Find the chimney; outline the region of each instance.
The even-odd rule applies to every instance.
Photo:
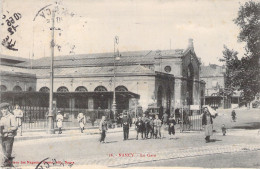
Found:
[[[193,39],[191,37],[188,41],[188,47],[190,48],[194,48],[193,43]]]

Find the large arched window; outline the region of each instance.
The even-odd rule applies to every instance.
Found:
[[[100,86],[96,87],[94,91],[100,92],[104,91],[108,91],[107,90],[104,86]]]
[[[0,91],[3,92],[3,91],[7,91],[7,87],[5,85],[1,85],[0,87]]]
[[[57,91],[58,92],[69,92],[68,88],[64,86],[62,86],[58,88]]]
[[[20,92],[18,91],[22,91],[22,88],[19,86],[15,86],[13,89],[13,91]]]
[[[118,86],[114,89],[117,91],[128,91],[128,89],[124,86]]]
[[[87,92],[87,88],[83,86],[80,86],[76,88],[75,91],[78,92]]]
[[[50,90],[48,87],[42,87],[42,89],[41,87],[39,91],[42,92],[48,93]]]

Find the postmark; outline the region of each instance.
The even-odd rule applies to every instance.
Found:
[[[14,35],[17,34],[17,30],[19,29],[19,22],[21,21],[22,15],[21,13],[17,12],[12,13],[8,11],[6,11],[2,16],[2,20],[1,27],[2,25],[7,32],[7,33],[4,38],[3,38],[1,43],[2,45],[3,46],[9,50],[15,51],[19,51],[18,50],[16,43],[16,39]]]

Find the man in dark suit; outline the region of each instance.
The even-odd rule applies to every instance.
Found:
[[[124,140],[127,140],[129,136],[129,129],[130,123],[129,122],[129,118],[126,111],[124,111],[122,120],[123,126]]]

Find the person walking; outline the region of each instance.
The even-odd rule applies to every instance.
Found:
[[[22,125],[23,111],[21,110],[19,105],[17,104],[16,103],[15,108],[13,111],[14,116],[15,116],[18,128],[18,130],[20,134],[21,137],[22,135]]]
[[[206,138],[205,136],[206,143],[210,142],[210,136],[214,135],[213,134],[213,122],[212,117],[213,117],[210,113],[207,107],[206,106],[203,110],[202,123],[202,124],[205,129],[205,134]]]
[[[95,120],[96,122],[96,115],[95,111],[92,111],[90,115],[90,120],[93,127],[94,125]]]
[[[124,141],[128,139],[129,135],[129,129],[130,123],[129,122],[129,118],[126,111],[124,111],[122,120],[123,126],[123,130],[124,140],[123,138]]]
[[[58,135],[59,134],[62,134],[63,118],[63,114],[62,116],[61,111],[56,112],[58,113],[56,117],[57,126],[59,131]]]
[[[142,119],[142,117],[138,117],[137,121],[135,122],[135,126],[137,133],[136,140],[138,140],[138,137],[140,133],[143,140],[143,124],[144,126]]]
[[[81,133],[83,133],[85,124],[86,123],[86,119],[83,113],[79,113],[77,117],[77,119],[79,123],[81,131]]]
[[[175,134],[175,130],[174,125],[176,125],[176,120],[175,122],[174,116],[175,115],[171,114],[168,122],[168,129],[170,137],[171,140],[172,138]]]
[[[154,121],[152,116],[148,117],[150,118],[149,121],[149,127],[150,139],[155,137],[154,130]]]
[[[157,114],[155,117],[154,123],[155,133],[155,138],[158,138],[158,134],[160,139],[161,137],[161,125],[162,123]]]
[[[232,110],[231,115],[233,123],[234,122],[236,122],[236,114],[235,110]]]
[[[101,143],[107,143],[105,142],[106,134],[106,133],[108,129],[107,120],[106,122],[106,117],[104,116],[102,116],[102,118],[100,122],[99,129],[101,132],[100,144]]]
[[[144,113],[142,119],[144,125],[143,126],[143,132],[145,135],[145,137],[143,138],[147,139],[148,138],[149,128],[149,119],[145,116],[148,116],[146,114],[148,113]]]
[[[164,113],[162,117],[162,123],[163,121],[162,128],[162,137],[166,137],[165,136],[168,131],[168,114]]]
[[[12,154],[13,145],[14,141],[14,138],[17,134],[17,129],[18,129],[16,120],[15,116],[11,113],[10,114],[9,105],[10,107],[9,103],[1,103],[0,105],[0,109],[3,116],[0,121],[1,135],[1,144],[4,157],[3,167],[10,167],[14,166],[12,164],[13,157],[11,156]]]

